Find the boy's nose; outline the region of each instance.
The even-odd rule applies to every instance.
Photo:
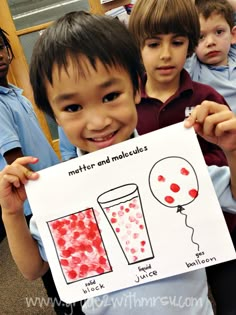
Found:
[[[88,130],[102,130],[104,129],[111,124],[112,120],[106,113],[105,111],[101,110],[99,111],[97,111],[88,113],[87,118],[87,122],[86,126]]]
[[[215,45],[215,39],[213,35],[208,35],[206,38],[206,44],[208,47],[214,45]]]
[[[163,45],[161,49],[160,55],[160,59],[162,60],[166,60],[170,59],[171,55],[171,54],[170,50],[169,45]]]

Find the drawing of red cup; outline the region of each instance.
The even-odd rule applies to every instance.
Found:
[[[135,184],[125,184],[127,185],[120,186],[105,192],[100,195],[97,200],[105,215],[114,233],[129,265],[150,259],[154,257],[150,240],[142,207],[138,186]]]

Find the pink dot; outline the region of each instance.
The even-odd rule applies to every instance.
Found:
[[[137,212],[136,215],[137,218],[142,218],[142,213],[141,212]]]
[[[180,188],[178,184],[173,183],[170,185],[170,189],[174,192],[176,193],[179,192]]]
[[[196,198],[198,195],[198,191],[196,189],[192,189],[189,191],[189,195],[193,198]]]
[[[118,211],[118,216],[120,216],[120,217],[124,215],[124,211]]]
[[[141,248],[141,251],[142,253],[146,251],[145,250],[144,248]]]
[[[136,249],[135,248],[131,248],[131,252],[133,255],[136,251]]]
[[[118,234],[120,232],[120,228],[117,228],[115,229]]]
[[[130,215],[129,220],[130,222],[134,222],[136,220],[135,217],[131,216]]]
[[[165,177],[161,175],[160,174],[157,178],[158,181],[161,182],[165,182]]]
[[[138,233],[134,233],[133,236],[134,239],[136,239],[140,236],[139,235]]]
[[[116,212],[112,212],[112,216],[115,217],[116,217],[117,213],[116,215]]]
[[[174,198],[170,196],[166,196],[165,199],[166,202],[170,204],[174,202]]]
[[[186,176],[189,175],[189,171],[185,168],[181,168],[180,172],[181,174]]]

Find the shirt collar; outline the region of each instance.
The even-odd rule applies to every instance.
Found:
[[[23,91],[23,90],[17,87],[12,84],[8,84],[8,87],[6,87],[0,86],[0,94],[4,94],[6,95],[14,90],[14,91],[16,94],[20,94],[21,95]]]
[[[179,88],[175,94],[175,95],[179,95],[184,92],[189,90],[192,91],[193,91],[193,87],[192,80],[190,77],[190,76],[186,70],[184,69],[183,68],[180,74],[180,81]],[[143,78],[143,83],[141,87],[141,97],[144,98],[150,98],[146,93],[145,89],[145,85],[147,80],[147,75],[145,74]]]

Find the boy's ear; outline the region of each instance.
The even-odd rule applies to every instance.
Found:
[[[236,44],[236,26],[234,26],[231,31],[231,44]]]

